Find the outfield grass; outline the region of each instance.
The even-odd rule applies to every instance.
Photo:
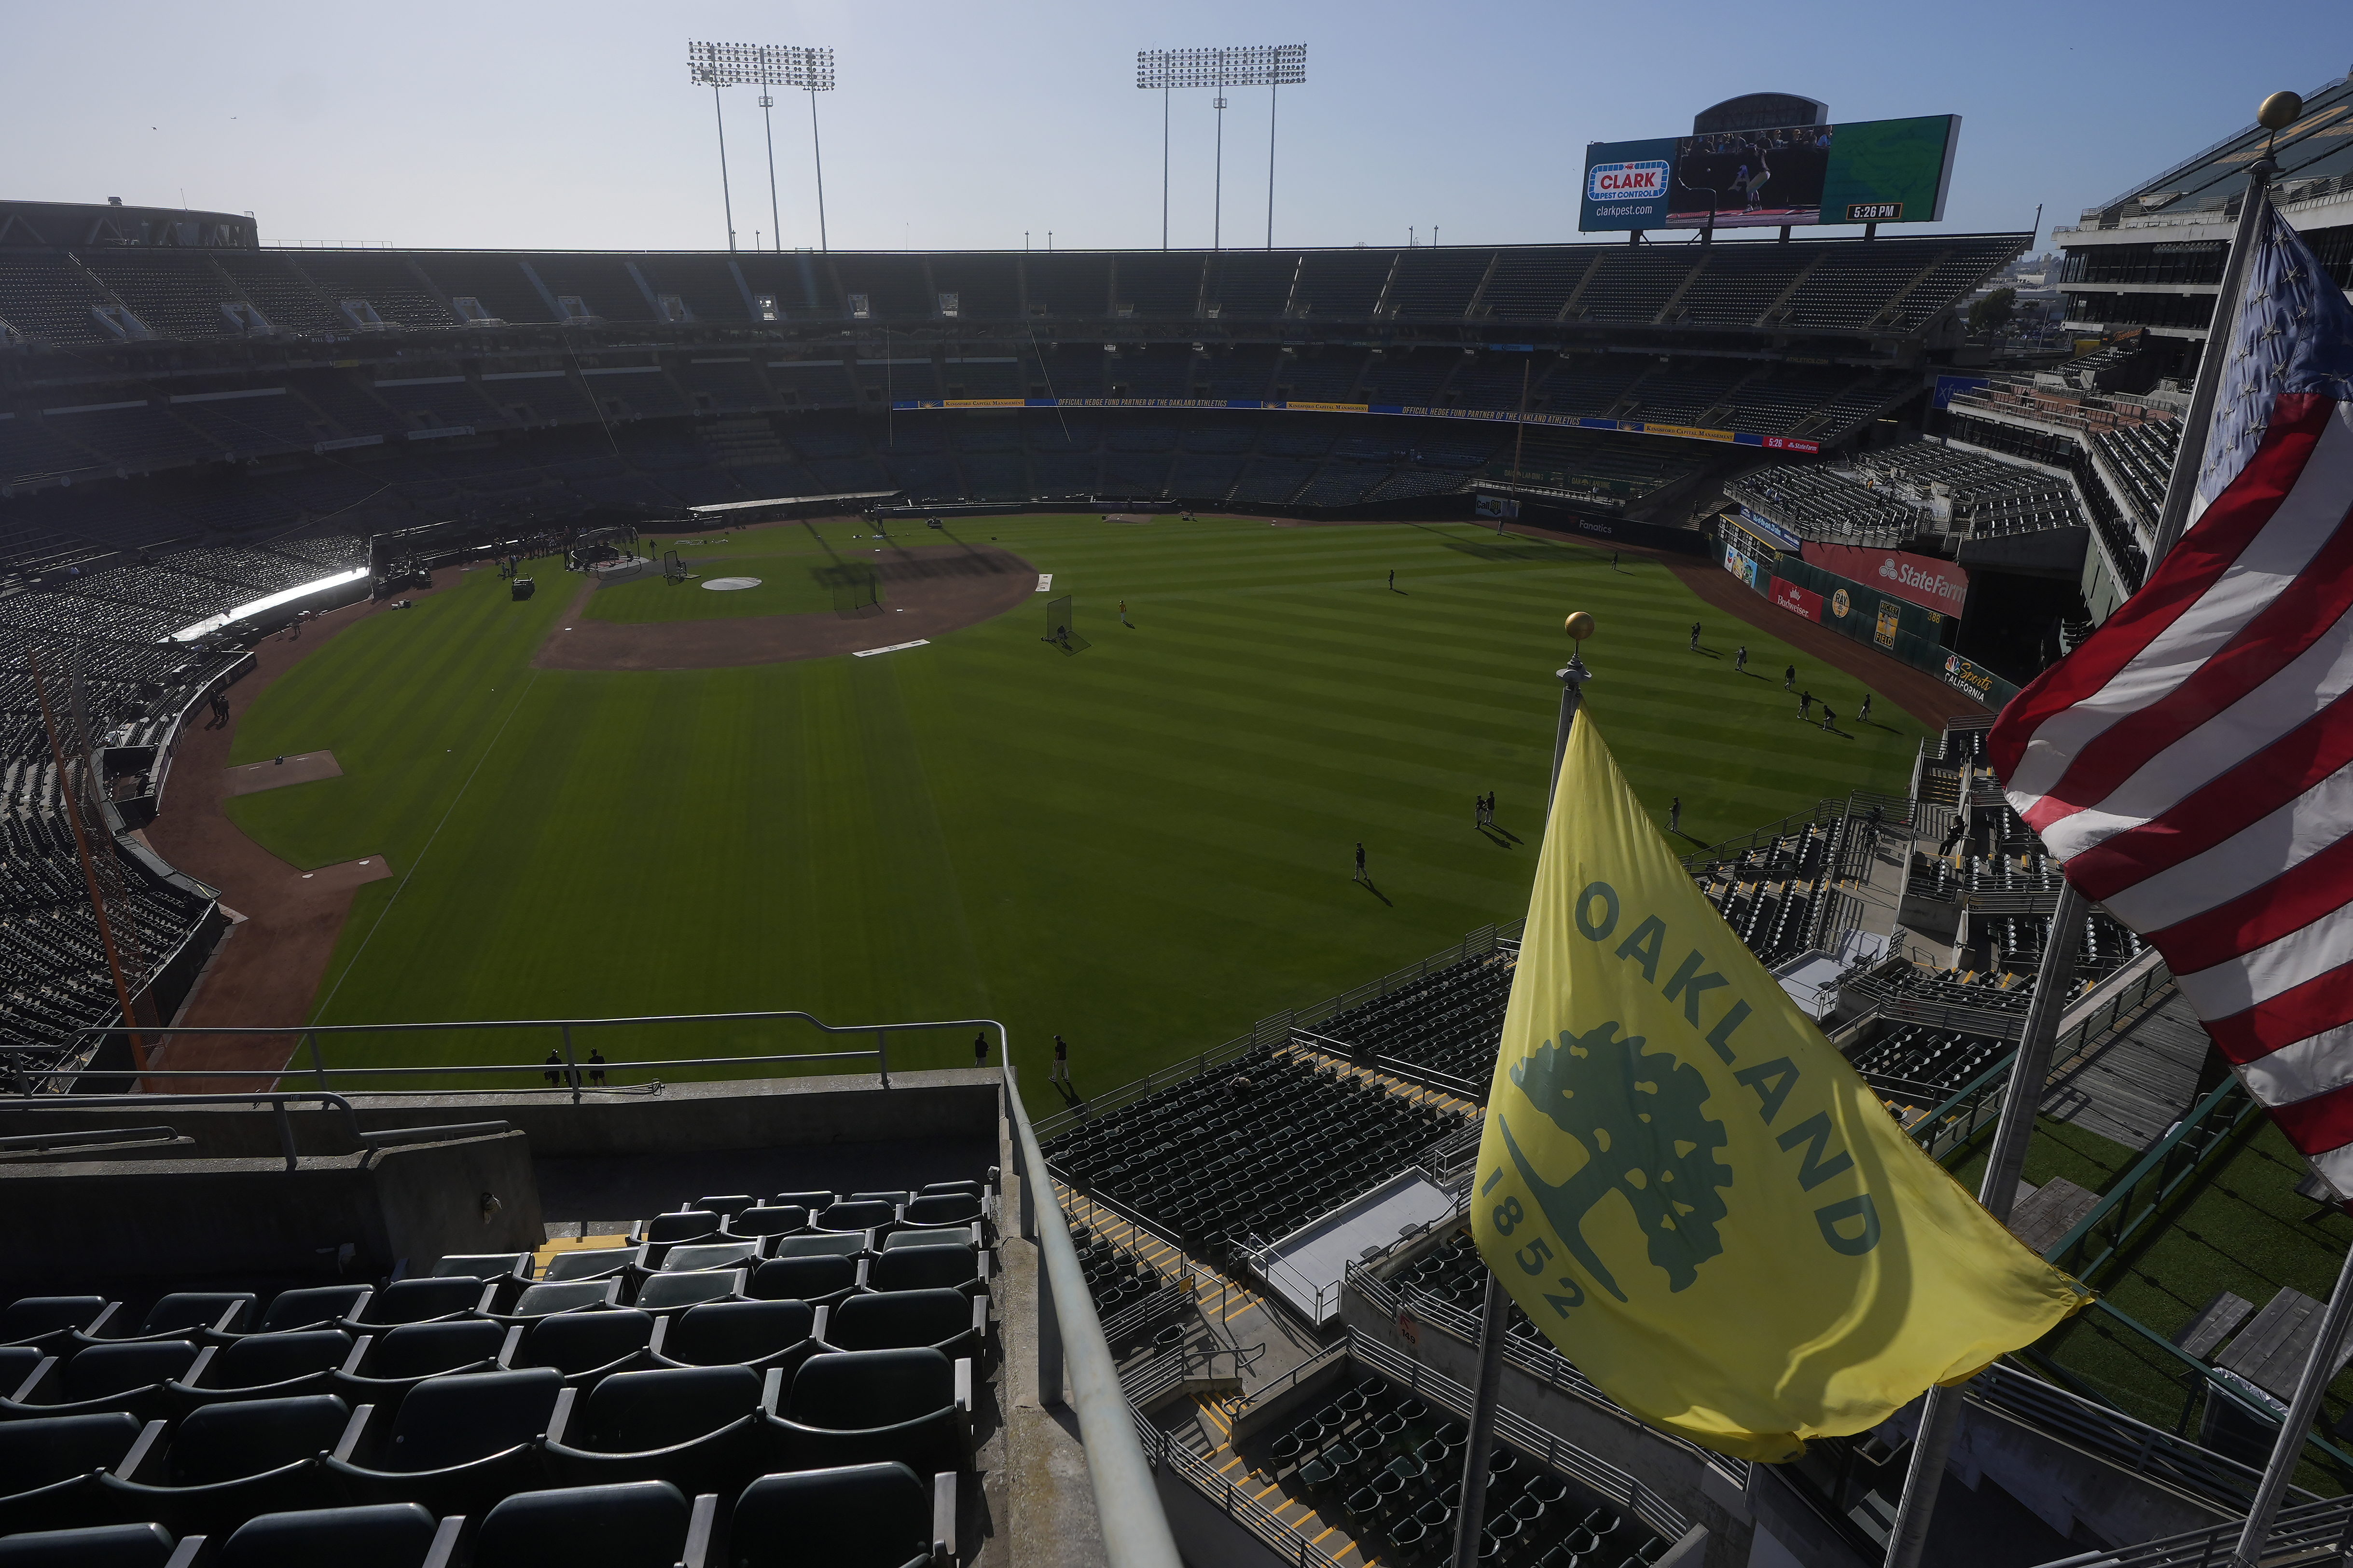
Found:
[[[1454,942],[1466,929],[1522,915],[1535,860],[1568,609],[1594,612],[1589,708],[1630,780],[1661,818],[1678,794],[1690,849],[1862,786],[1902,791],[1924,730],[1889,701],[1859,726],[1853,679],[1799,659],[1802,682],[1837,705],[1847,736],[1799,722],[1779,678],[1791,648],[1709,612],[1660,564],[1453,524],[1293,528],[1219,517],[1119,526],[1090,516],[965,520],[911,542],[1000,544],[1077,595],[1075,655],[1043,645],[1043,602],[905,653],[689,673],[533,671],[528,658],[573,598],[564,588],[516,604],[491,573],[344,633],[261,697],[238,725],[235,760],[332,746],[344,777],[233,799],[227,809],[261,843],[306,868],[384,853],[396,876],[361,889],[315,1010],[331,1022],[806,1008],[835,1021],[988,1015],[1011,1026],[1018,1060],[1040,1080],[1053,1032],[1070,1037],[1079,1090],[1097,1092]],[[734,534],[729,556],[873,553],[839,524]],[[968,1037],[892,1050],[907,1066],[970,1064]],[[408,1048],[407,1060],[456,1061],[488,1047],[449,1037]],[[1492,788],[1510,845],[1474,831],[1472,797]],[[674,1039],[630,1046],[675,1057],[721,1043]],[[1376,891],[1350,880],[1356,841],[1366,843]],[[1701,655],[1685,649],[1694,617],[1710,621]],[[1730,652],[1746,639],[1752,673],[1735,675]]]

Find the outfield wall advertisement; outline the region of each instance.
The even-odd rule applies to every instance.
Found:
[[[1583,231],[1931,222],[1943,219],[1961,117],[1937,116],[1719,132],[1674,138],[1588,144],[1579,227]]]
[[[1809,438],[1666,424],[1613,420],[1533,411],[1468,409],[1460,407],[1288,401],[1086,398],[1008,398],[897,400],[889,406],[899,411],[927,409],[1111,408],[1267,410],[1378,415],[1609,431],[1751,446],[1766,449],[1812,454],[1820,451],[1820,443]]]
[[[1956,616],[1963,613],[1969,584],[1966,570],[1945,561],[1897,552],[1806,542],[1801,553],[1806,563],[1859,584],[1874,584],[1883,592],[1931,610]]]

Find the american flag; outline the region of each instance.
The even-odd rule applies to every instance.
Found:
[[[2353,1196],[2353,309],[2295,231],[2265,204],[2241,308],[2208,350],[2227,353],[2188,530],[2147,581],[2092,637],[2008,704],[1988,739],[2010,802],[2063,864],[2068,880],[2160,951],[2213,1041],[2248,1089],[2340,1195]]]

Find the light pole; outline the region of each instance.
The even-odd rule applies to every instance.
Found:
[[[1140,89],[1162,91],[1164,98],[1164,250],[1168,244],[1169,129],[1168,94],[1173,88],[1209,87],[1218,90],[1213,103],[1218,114],[1213,204],[1213,248],[1221,248],[1222,166],[1222,113],[1228,106],[1223,89],[1231,86],[1266,86],[1270,88],[1270,162],[1267,246],[1271,248],[1274,177],[1275,92],[1280,87],[1305,81],[1305,44],[1288,45],[1138,50],[1136,63],[1136,85]]]
[[[817,139],[816,92],[831,89],[835,80],[831,48],[691,41],[690,68],[693,82],[712,87],[716,110],[718,89],[729,85],[757,85],[763,89],[760,100],[766,134],[773,220],[781,250],[781,224],[775,174],[771,110],[774,101],[766,89],[782,86],[807,89],[811,95],[813,148]],[[820,249],[826,247],[822,187],[821,148],[816,163],[818,211],[820,224]],[[732,195],[727,195],[723,119],[721,123],[723,193],[727,195],[730,250],[735,248],[732,216]]]

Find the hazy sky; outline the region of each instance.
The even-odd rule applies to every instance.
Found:
[[[1039,247],[1136,247],[1161,241],[1161,101],[1132,85],[1137,47],[1304,41],[1310,80],[1281,94],[1274,238],[1281,245],[1394,244],[1437,228],[1442,243],[1573,241],[1585,143],[1686,132],[1694,110],[1743,91],[1789,90],[1826,100],[1836,121],[1957,111],[1965,120],[1946,227],[2023,229],[2045,202],[2044,231],[2244,124],[2270,89],[2310,90],[2353,64],[2353,8],[2337,0],[2292,0],[2264,8],[2259,33],[2228,25],[2229,10],[2176,0],[2028,5],[1647,5],[1202,2],[1180,8],[1039,0],[996,4],[106,4],[48,5],[7,0],[0,23],[9,68],[0,110],[7,196],[253,210],[265,241],[388,241],[409,247],[715,248],[726,244],[711,91],[690,86],[683,57],[689,37],[834,46],[840,85],[821,100],[828,227],[835,248]],[[1266,241],[1268,91],[1235,89],[1225,115],[1224,238],[1231,246]],[[1215,115],[1205,89],[1174,96],[1169,237],[1179,247],[1210,243]],[[754,89],[724,95],[738,244],[773,244],[766,160]],[[775,113],[776,184],[787,247],[817,243],[807,94],[781,93]]]

